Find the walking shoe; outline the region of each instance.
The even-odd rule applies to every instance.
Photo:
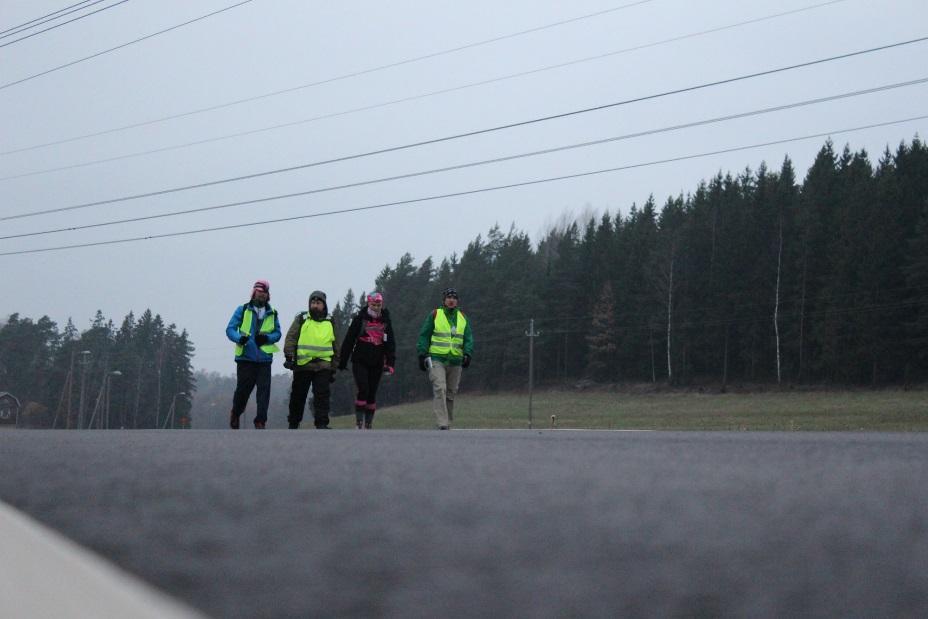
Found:
[[[288,425],[288,429],[299,429],[299,423],[289,422]]]
[[[231,414],[230,412],[230,422],[229,424],[231,429],[239,429],[239,417],[232,412]]]
[[[255,429],[261,430],[265,429],[265,425],[266,425],[264,421],[255,421],[254,424]]]
[[[439,426],[439,430],[449,430],[449,426],[447,426],[441,425],[443,426]]]

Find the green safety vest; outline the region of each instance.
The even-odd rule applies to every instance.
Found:
[[[443,308],[439,308],[435,314],[433,331],[428,352],[432,355],[438,355],[450,357],[463,357],[463,335],[468,321],[460,310],[456,312],[456,323],[453,327],[449,322]]]
[[[266,313],[258,332],[261,334],[269,334],[275,330],[275,324],[276,310],[272,309]],[[252,324],[254,312],[249,305],[244,311],[242,323],[239,328],[239,332],[244,335],[251,335]],[[266,344],[259,347],[264,353],[272,354],[281,350],[274,344]],[[235,357],[242,356],[244,350],[244,346],[237,344],[235,348]]]
[[[330,362],[334,354],[333,345],[335,338],[334,329],[331,320],[314,321],[305,312],[303,316],[304,321],[300,331],[300,335],[297,343],[296,358],[298,365],[307,365],[311,360],[319,359]]]

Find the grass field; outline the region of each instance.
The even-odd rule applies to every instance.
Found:
[[[533,398],[533,428],[551,428],[554,414],[556,427],[562,429],[726,430],[817,431],[928,431],[928,391],[883,390],[879,391],[821,391],[708,394],[692,393],[662,393],[640,394],[584,391],[580,392],[556,391],[536,393]],[[454,428],[524,429],[528,427],[528,394],[479,395],[464,393],[457,397]],[[435,426],[430,401],[383,408],[376,413],[375,429],[427,429]],[[354,426],[353,416],[333,418],[333,428],[349,428]]]

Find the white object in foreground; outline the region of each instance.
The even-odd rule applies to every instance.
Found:
[[[119,618],[202,619],[203,615],[184,606],[8,505],[0,502],[0,583],[0,598],[3,602],[3,616],[10,617]]]

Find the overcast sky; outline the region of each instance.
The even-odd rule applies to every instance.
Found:
[[[609,104],[928,36],[928,4],[923,0],[848,0],[726,29],[719,28],[822,4],[824,0],[651,0],[343,2],[256,0],[180,28],[14,85],[6,85],[236,4],[236,0],[133,0],[0,49],[0,218],[192,185],[326,160]],[[767,164],[777,170],[788,153],[801,179],[825,138],[819,138],[549,183],[346,214],[94,247],[0,256],[0,315],[49,316],[63,327],[69,316],[84,330],[98,308],[117,323],[129,312],[150,308],[189,333],[197,349],[194,367],[231,374],[233,353],[223,331],[235,306],[246,300],[254,279],[268,279],[284,331],[313,288],[328,292],[331,307],[349,290],[369,290],[378,272],[408,251],[417,261],[448,256],[497,223],[526,231],[535,239],[564,213],[622,211],[654,194],[659,204],[717,174]],[[179,192],[56,213],[0,221],[0,237],[211,206],[428,170],[657,129],[928,77],[928,43],[922,42],[809,67],[412,149]],[[926,133],[927,121],[920,120],[846,133],[839,130],[928,115],[928,86],[922,84],[794,109],[427,176],[134,223],[0,240],[0,253],[211,228],[393,202],[668,159],[833,131],[837,146],[868,149],[875,163],[884,148]],[[74,4],[67,0],[0,0],[0,31]],[[359,73],[340,79],[224,108],[38,148],[30,148]],[[425,56],[429,58],[371,72],[367,70]],[[0,34],[0,46],[35,31],[11,37]],[[539,27],[603,12],[546,29]],[[105,0],[87,11],[118,2]]]

